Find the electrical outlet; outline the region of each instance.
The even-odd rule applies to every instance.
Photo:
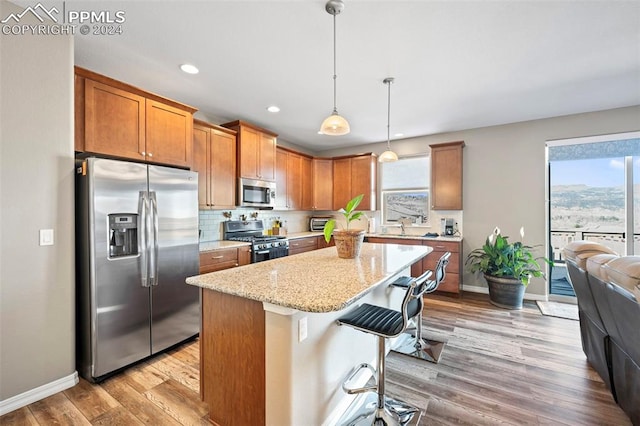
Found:
[[[307,317],[305,316],[299,320],[298,327],[298,332],[299,342],[301,342],[306,339],[308,334],[307,321]]]
[[[41,229],[39,232],[39,245],[42,246],[54,245],[54,230],[52,229]]]

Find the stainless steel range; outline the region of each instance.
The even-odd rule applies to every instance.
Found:
[[[289,244],[288,239],[284,236],[267,236],[263,235],[264,225],[262,221],[258,220],[253,220],[249,221],[227,221],[223,223],[223,239],[227,240],[251,242],[251,262],[254,263],[287,256],[289,252]]]

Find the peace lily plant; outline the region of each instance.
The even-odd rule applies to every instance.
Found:
[[[522,226],[520,230],[521,241],[513,243],[508,243],[508,237],[502,235],[500,230],[497,226],[487,238],[485,244],[469,253],[465,262],[470,272],[481,272],[487,275],[498,277],[514,278],[522,282],[525,286],[529,284],[531,277],[541,277],[544,275],[537,260],[533,255],[531,251],[533,247],[524,244],[524,229]],[[549,261],[543,258],[547,263]]]

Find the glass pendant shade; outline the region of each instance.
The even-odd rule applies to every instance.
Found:
[[[321,126],[320,130],[322,134],[329,135],[338,136],[347,134],[350,132],[350,128],[349,124],[346,119],[338,114],[335,109],[332,114],[324,120]]]
[[[387,150],[380,155],[378,159],[379,162],[393,162],[398,160],[398,157],[396,153],[391,150]]]

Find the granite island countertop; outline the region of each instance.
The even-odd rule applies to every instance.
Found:
[[[360,255],[357,259],[342,259],[337,256],[335,246],[299,254],[187,278],[187,284],[249,299],[307,312],[331,312],[343,309],[365,295],[375,287],[396,275],[432,251],[429,246],[364,243]]]

